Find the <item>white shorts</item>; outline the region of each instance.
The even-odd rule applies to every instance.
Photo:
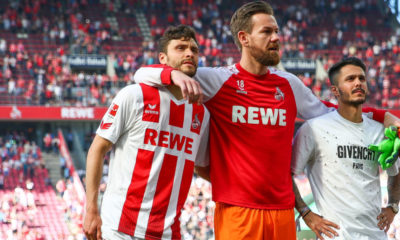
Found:
[[[106,229],[102,228],[102,239],[105,240],[143,240],[145,239],[135,237],[133,236],[128,235],[124,233],[120,232],[116,230]]]

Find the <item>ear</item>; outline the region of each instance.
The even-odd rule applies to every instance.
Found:
[[[331,91],[335,97],[339,97],[340,95],[338,87],[334,85],[331,85],[330,88]]]
[[[247,33],[244,31],[239,31],[238,34],[238,39],[242,46],[242,48],[244,47],[248,47],[249,45],[249,40],[248,33]]]
[[[162,64],[167,64],[167,62],[168,58],[166,53],[160,52],[159,55],[159,62]]]

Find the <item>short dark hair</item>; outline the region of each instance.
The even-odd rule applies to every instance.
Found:
[[[366,72],[366,67],[364,63],[358,58],[354,57],[348,57],[350,58],[345,58],[343,59],[339,62],[335,64],[329,69],[328,74],[330,81],[331,84],[333,85],[337,85],[338,83],[337,78],[340,71],[344,66],[351,65],[357,66],[363,69],[364,72]]]
[[[251,18],[254,15],[258,13],[264,13],[273,16],[273,10],[270,4],[266,2],[262,1],[256,1],[250,2],[245,4],[235,11],[231,19],[230,25],[230,29],[235,43],[241,52],[242,48],[239,40],[237,35],[239,31],[243,31],[251,33],[253,25]]]
[[[188,40],[192,39],[198,44],[195,31],[192,27],[185,25],[180,25],[178,26],[171,26],[167,28],[162,36],[159,40],[158,44],[158,48],[159,52],[167,53],[167,49],[168,45],[171,40],[182,39]]]

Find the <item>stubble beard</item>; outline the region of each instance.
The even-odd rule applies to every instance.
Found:
[[[174,63],[168,64],[172,67],[176,69],[177,69],[185,74],[190,77],[194,77],[197,71],[197,65],[194,66],[194,70],[193,70],[189,68],[183,68],[183,62],[178,62]]]
[[[366,101],[367,96],[365,93],[365,97],[362,99],[352,100],[348,100],[350,99],[350,95],[346,93],[339,89],[339,91],[341,102],[345,103],[343,104],[351,105],[357,107],[360,105],[364,104]]]
[[[251,48],[250,52],[252,56],[256,59],[256,61],[265,66],[274,66],[278,65],[280,61],[280,57],[278,52],[274,52],[264,51],[260,49],[253,47],[249,47]]]

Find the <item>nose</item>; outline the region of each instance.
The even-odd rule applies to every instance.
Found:
[[[185,53],[185,57],[193,58],[194,57],[194,53],[191,49],[187,48],[189,49],[186,49]]]
[[[356,87],[357,86],[361,86],[362,82],[360,78],[357,77],[355,80]]]
[[[274,32],[271,37],[271,40],[269,41],[274,42],[278,42],[279,40],[279,34],[276,32]]]

